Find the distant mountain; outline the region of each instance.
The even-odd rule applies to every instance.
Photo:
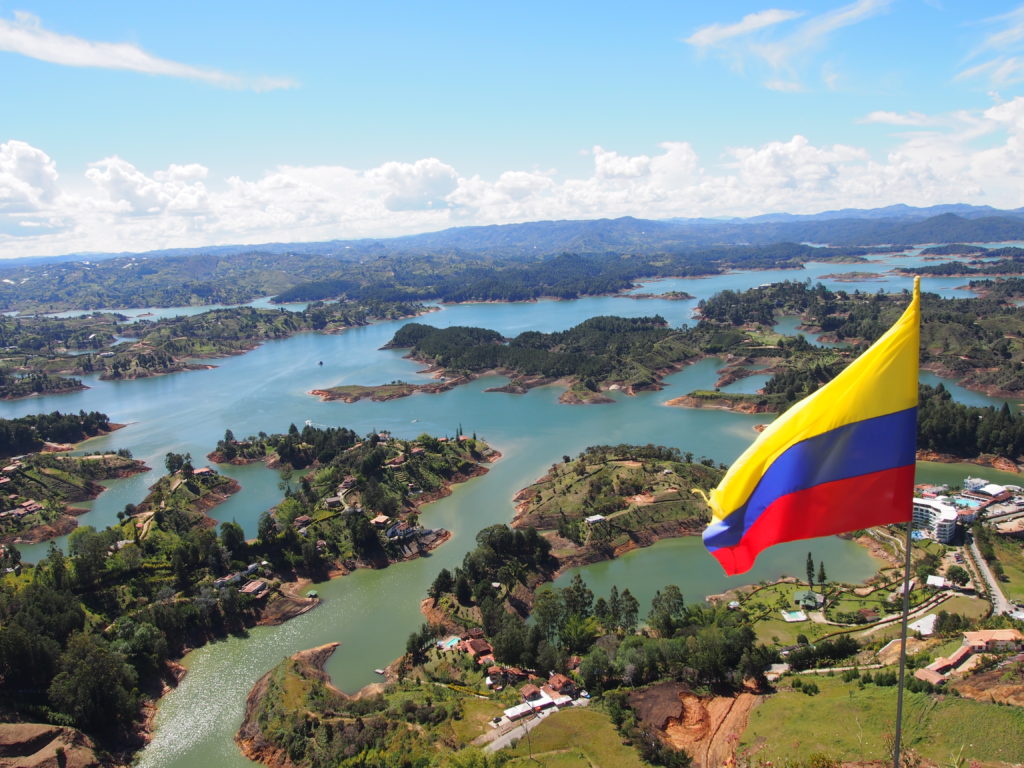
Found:
[[[734,219],[748,224],[831,220],[836,219],[925,219],[949,213],[955,214],[963,218],[978,218],[996,215],[1005,216],[1024,216],[1024,208],[1005,210],[996,209],[990,206],[976,206],[965,204],[948,204],[923,207],[915,207],[901,204],[872,209],[843,209],[810,214],[771,213],[744,219]]]
[[[306,254],[348,259],[382,258],[405,253],[461,253],[508,258],[525,258],[562,253],[624,253],[640,251],[669,251],[702,246],[788,242],[807,242],[847,246],[910,245],[936,243],[1024,240],[1024,209],[1000,210],[985,206],[954,204],[918,208],[901,204],[874,209],[844,209],[805,215],[778,213],[747,218],[717,219],[704,218],[653,220],[624,217],[613,219],[538,221],[513,224],[449,228],[441,231],[391,238],[177,248],[134,254],[137,258],[176,256],[259,254]],[[87,254],[0,261],[2,267],[73,261],[99,261],[133,254]]]

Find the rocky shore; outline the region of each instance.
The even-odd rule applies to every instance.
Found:
[[[267,697],[281,694],[272,690],[271,682],[277,672],[276,668],[267,672],[253,687],[248,694],[242,723],[235,737],[235,742],[246,758],[274,768],[290,768],[294,765],[286,749],[272,742],[261,729],[259,715]],[[324,666],[340,644],[334,642],[293,654],[285,663],[291,665],[286,675],[297,679],[297,685],[301,687],[303,683],[314,682],[322,684],[330,696],[345,701],[357,700],[380,693],[384,687],[383,683],[370,684],[351,696],[334,687]]]
[[[709,408],[749,414],[776,413],[777,409],[768,404],[763,404],[750,400],[734,398],[724,395],[720,397],[695,397],[691,395],[685,395],[665,401],[666,406],[690,408]]]

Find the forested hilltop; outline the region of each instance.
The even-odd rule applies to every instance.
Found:
[[[660,378],[700,352],[698,336],[690,331],[669,328],[663,317],[622,318],[605,316],[591,318],[566,331],[550,333],[529,331],[507,340],[494,330],[458,326],[440,329],[419,323],[408,323],[398,330],[386,347],[410,349],[409,357],[438,368],[446,377],[441,384],[411,385],[397,382],[384,387],[346,386],[316,391],[323,398],[353,400],[362,397],[380,397],[382,388],[390,397],[407,395],[419,390],[434,391],[456,385],[485,372],[496,371],[509,376],[512,382],[500,391],[522,392],[529,388],[565,378],[571,386],[562,397],[563,402],[609,402],[602,390],[621,388],[629,392],[660,387]]]
[[[758,394],[740,394],[709,390],[697,391],[669,403],[691,407],[721,407],[752,412],[781,412],[831,379],[896,320],[908,304],[910,294],[879,294],[849,293],[801,283],[782,282],[741,292],[725,291],[701,303],[701,327],[736,334],[727,349],[719,386],[755,373],[772,374]],[[1024,311],[1003,298],[948,299],[925,293],[922,298],[922,367],[972,388],[1003,397],[1024,397],[1024,347],[1018,334],[1024,327]],[[955,402],[943,386],[920,386],[918,444],[919,450],[972,459],[986,454],[1014,459],[1024,455],[1024,416],[1010,410],[969,406]],[[784,316],[799,316],[803,328],[842,343],[839,347],[815,347],[802,338],[783,337],[770,329]]]
[[[144,728],[139,705],[182,672],[170,661],[213,638],[241,632],[257,623],[278,623],[313,608],[318,600],[296,595],[296,578],[319,580],[360,567],[380,567],[424,553],[446,540],[447,531],[425,529],[417,523],[417,506],[450,492],[451,485],[487,471],[483,464],[498,457],[483,441],[464,435],[406,441],[375,433],[361,437],[346,428],[291,428],[287,433],[236,440],[229,432],[215,449],[218,457],[238,462],[265,461],[281,469],[287,489],[279,506],[260,517],[258,537],[248,542],[237,522],[216,523],[205,513],[239,488],[235,482],[210,467],[196,466],[189,454],[167,453],[164,474],[137,503],[125,506],[115,525],[101,531],[83,525],[70,535],[67,554],[52,545],[47,557],[34,566],[22,565],[16,548],[0,545],[0,695],[7,716],[82,728],[105,749],[120,751],[137,748]],[[36,481],[67,483],[71,464],[97,467],[111,457],[30,455],[4,471],[19,490]]]
[[[1024,309],[1001,298],[950,299],[926,293],[922,294],[921,367],[957,381],[965,386],[999,396],[1012,397],[1024,391]],[[827,338],[848,344],[848,350],[818,350],[819,359],[826,360],[831,356],[845,357],[872,342],[891,326],[907,306],[910,297],[908,292],[894,294],[833,291],[821,285],[812,286],[805,283],[782,282],[741,292],[724,291],[701,303],[700,310],[703,320],[714,325],[742,330],[768,330],[782,315],[799,316],[805,329],[825,333]]]
[[[661,276],[692,276],[718,274],[730,269],[801,268],[805,261],[856,261],[880,249],[858,247],[826,248],[786,242],[758,245],[582,250],[542,255],[532,249],[512,254],[493,254],[447,249],[439,252],[417,249],[381,248],[353,253],[335,248],[324,254],[273,254],[253,252],[234,255],[125,257],[95,262],[69,262],[7,269],[0,284],[0,310],[38,311],[243,303],[276,293],[275,301],[284,302],[343,298],[352,301],[422,301],[526,300],[546,296],[566,298],[615,292],[631,287],[635,280]]]
[[[364,302],[314,303],[301,311],[237,307],[152,321],[133,320],[115,313],[95,313],[76,318],[4,317],[0,319],[0,398],[15,398],[43,392],[52,393],[82,388],[81,380],[69,376],[99,373],[101,379],[134,379],[207,367],[193,362],[197,358],[215,358],[247,351],[268,340],[286,338],[302,331],[333,332],[379,320],[409,317],[424,313],[428,308],[414,302]]]

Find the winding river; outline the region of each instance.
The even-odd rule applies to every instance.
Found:
[[[664,400],[715,384],[718,361],[704,360],[667,378],[665,390],[628,397],[616,392],[614,405],[572,406],[558,404],[558,387],[541,387],[521,396],[482,391],[503,382],[499,378],[481,379],[439,395],[418,395],[389,402],[323,403],[307,394],[312,388],[426,379],[400,352],[379,350],[406,320],[347,330],[334,336],[311,333],[267,343],[247,354],[215,361],[216,369],[126,382],[105,382],[85,376],[90,390],[0,404],[0,417],[55,410],[101,410],[128,427],[85,443],[86,451],[127,448],[155,469],[150,473],[112,482],[79,522],[100,528],[112,523],[126,503],[138,503],[162,472],[166,452],[190,452],[198,467],[228,427],[238,436],[286,430],[290,424],[343,425],[362,433],[386,429],[405,439],[424,433],[453,435],[459,426],[487,440],[505,456],[484,476],[457,487],[453,494],[423,509],[423,524],[451,529],[453,538],[430,556],[377,571],[360,571],[317,587],[324,604],[280,627],[256,628],[246,637],[217,642],[189,654],[183,661],[189,672],[180,686],[161,701],[154,740],[139,756],[138,765],[189,768],[250,765],[233,744],[248,690],[264,672],[291,653],[333,640],[342,644],[326,668],[338,686],[350,691],[374,680],[373,668],[385,665],[402,653],[406,637],[421,623],[417,605],[440,567],[453,568],[473,546],[477,530],[512,519],[512,496],[562,457],[598,443],[660,443],[729,463],[755,436],[753,426],[765,418],[717,411],[666,408]],[[860,547],[836,537],[780,546],[764,554],[753,572],[728,580],[694,537],[669,541],[582,569],[600,595],[612,582],[635,592],[645,613],[654,589],[676,582],[691,601],[741,583],[801,572],[808,549],[827,561],[830,579],[856,581],[870,575],[876,566]],[[689,322],[697,300],[632,299],[622,296],[512,304],[485,303],[442,306],[421,321],[435,325],[476,325],[513,335],[527,329],[559,331],[595,315],[663,315],[673,326]],[[738,290],[782,279],[803,279],[850,271],[882,271],[892,265],[923,263],[914,252],[877,264],[809,264],[805,270],[740,272],[708,278],[651,281],[636,292],[686,291],[700,298],[726,288]],[[253,537],[259,514],[280,500],[279,475],[259,465],[219,468],[242,484],[242,491],[210,513],[219,520],[235,520]],[[882,281],[824,282],[847,291],[909,288],[910,279],[887,276]],[[925,289],[949,296],[964,296],[962,278],[925,280]],[[963,475],[963,466],[919,467],[919,476],[931,480]],[[47,546],[22,547],[25,560],[36,560]],[[980,403],[1000,402],[954,389],[954,395]],[[191,309],[150,310],[155,316],[198,311]],[[736,384],[746,392],[759,380]]]

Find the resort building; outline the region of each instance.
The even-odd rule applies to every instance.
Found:
[[[915,677],[935,685],[945,683],[947,675],[959,669],[973,654],[980,653],[1019,650],[1024,649],[1024,633],[1016,629],[999,629],[970,632],[964,632],[963,644],[948,657],[938,658],[926,667],[915,672]]]
[[[968,646],[975,652],[990,652],[1010,650],[1024,650],[1024,633],[1016,629],[996,629],[971,632],[964,632],[964,646]]]
[[[954,507],[935,499],[913,498],[913,519],[912,524],[915,529],[926,531],[932,538],[942,543],[951,543],[956,536],[958,514]]]

